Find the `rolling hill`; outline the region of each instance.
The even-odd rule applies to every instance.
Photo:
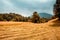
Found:
[[[46,18],[50,19],[53,15],[46,13],[39,13],[39,16],[42,18]]]

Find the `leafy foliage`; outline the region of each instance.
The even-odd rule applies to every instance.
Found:
[[[6,13],[3,13],[5,14],[0,13],[0,21],[14,21],[23,22],[27,22],[40,23],[44,23],[50,21],[48,19],[44,18],[40,18],[40,17],[37,12],[34,12],[32,16],[28,17],[25,17],[21,15],[13,13],[8,13],[10,14]]]
[[[8,14],[8,13],[4,14],[0,14],[0,21],[5,21],[3,20],[8,21],[26,21],[27,19],[27,18],[20,15],[19,14],[11,13]]]
[[[32,16],[32,22],[35,23],[40,23],[40,17],[37,12],[34,12]]]

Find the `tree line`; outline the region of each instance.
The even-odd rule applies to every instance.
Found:
[[[39,17],[38,12],[33,12],[33,15],[28,17],[25,17],[21,15],[15,13],[11,13],[7,14],[9,13],[3,13],[5,14],[0,13],[0,21],[12,21],[23,22],[27,22],[40,23],[44,23],[49,21],[51,19],[44,18],[40,18],[40,15]]]

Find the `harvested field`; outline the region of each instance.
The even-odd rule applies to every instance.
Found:
[[[0,22],[0,40],[60,40],[60,27],[60,23],[58,23],[59,25],[57,25],[53,22],[57,20],[58,19],[53,19],[55,20],[52,20],[46,23],[42,23],[36,24],[38,23],[25,22]],[[55,26],[54,27],[54,25],[55,25]]]

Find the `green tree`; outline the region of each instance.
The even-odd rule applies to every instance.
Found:
[[[60,21],[60,8],[57,8],[55,12],[55,16],[58,18],[59,18]]]
[[[37,12],[34,12],[32,16],[32,22],[35,23],[40,23],[40,17]]]

